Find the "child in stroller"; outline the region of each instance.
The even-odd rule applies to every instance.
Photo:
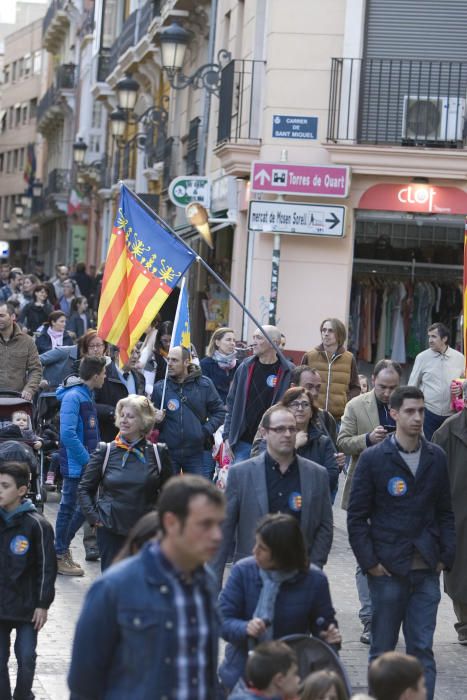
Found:
[[[31,477],[30,490],[27,496],[31,500],[38,510],[43,510],[43,506],[46,499],[46,493],[42,482],[43,440],[32,431],[33,404],[23,399],[19,393],[11,391],[2,391],[0,395],[0,447],[7,445],[17,445],[21,451],[23,458],[30,465]],[[27,421],[27,427],[26,427],[25,417]]]

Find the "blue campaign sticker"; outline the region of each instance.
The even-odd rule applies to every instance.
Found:
[[[266,380],[266,383],[268,387],[273,388],[276,386],[277,380],[277,375],[273,374],[272,374],[268,376]]]
[[[30,545],[28,538],[22,534],[16,536],[11,540],[10,545],[10,549],[13,554],[22,556],[26,554],[29,549]]]
[[[174,411],[178,410],[180,406],[180,402],[177,399],[173,398],[174,399],[170,399],[167,403],[167,409],[170,411]]]
[[[389,494],[393,496],[402,496],[406,494],[407,490],[407,484],[405,480],[401,477],[394,477],[389,480],[387,487]]]
[[[289,496],[288,502],[289,508],[293,511],[297,512],[301,511],[302,507],[302,495],[298,492],[292,492]]]

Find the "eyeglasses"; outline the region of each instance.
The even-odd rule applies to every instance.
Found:
[[[296,426],[279,426],[275,427],[270,427],[266,428],[266,430],[271,431],[277,434],[285,434],[287,433],[294,434],[298,431],[297,430]]]
[[[311,408],[310,402],[306,401],[294,401],[289,404],[290,409],[291,408],[298,409],[302,409]]]

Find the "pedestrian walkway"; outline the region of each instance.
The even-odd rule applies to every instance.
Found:
[[[39,636],[37,670],[34,690],[37,700],[65,700],[68,696],[66,676],[70,658],[74,627],[86,591],[92,582],[100,573],[100,563],[85,562],[82,540],[79,534],[74,540],[72,548],[73,558],[82,565],[87,574],[82,578],[58,577],[56,599],[50,611],[49,620]],[[341,656],[346,667],[355,692],[366,689],[366,671],[368,648],[359,642],[361,628],[358,618],[358,601],[354,580],[355,563],[347,539],[345,525],[345,513],[335,505],[335,527],[334,542],[326,572],[330,578],[332,595],[344,641]],[[436,700],[460,700],[465,697],[467,684],[467,648],[457,643],[457,636],[453,628],[454,616],[449,598],[443,594],[438,616],[438,623],[435,638],[435,653],[438,669]],[[57,510],[57,502],[52,502],[46,505],[46,515],[54,524]]]

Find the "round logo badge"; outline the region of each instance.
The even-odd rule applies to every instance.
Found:
[[[406,494],[407,490],[407,484],[402,477],[394,477],[389,480],[387,487],[389,494],[393,496],[402,496]]]
[[[277,375],[271,374],[273,375],[269,375],[266,380],[266,383],[268,387],[273,388],[276,386],[277,380]]]
[[[300,493],[298,492],[292,492],[289,496],[288,502],[289,508],[293,511],[297,512],[301,511],[302,507],[302,497]]]
[[[167,403],[167,409],[170,411],[175,411],[179,409],[180,405],[179,401],[178,400],[174,398],[175,399],[170,399]]]
[[[13,554],[22,556],[26,554],[29,549],[30,543],[26,536],[20,534],[16,536],[11,540],[10,545],[10,549]]]

